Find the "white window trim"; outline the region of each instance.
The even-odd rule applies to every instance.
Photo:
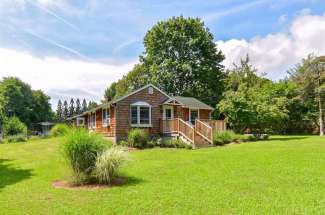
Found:
[[[108,127],[110,124],[110,110],[109,108],[106,108],[102,109],[102,126],[104,127]],[[105,110],[106,112],[106,119],[104,119],[103,114]]]
[[[166,115],[166,111],[167,109],[171,110],[171,119],[174,119],[174,108],[175,107],[171,106],[164,105],[163,108],[163,120],[167,120]]]
[[[131,127],[152,127],[152,106],[149,104],[145,102],[137,102],[130,105],[130,119]],[[143,107],[149,107],[149,124],[140,124],[140,108]],[[137,107],[137,124],[132,124],[132,107]]]
[[[191,119],[191,111],[197,111],[198,113],[198,115],[197,119],[200,119],[200,109],[189,109],[189,120],[190,124],[192,120]]]

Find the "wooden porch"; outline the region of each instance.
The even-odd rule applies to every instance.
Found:
[[[175,118],[173,119],[160,120],[160,127],[162,135],[172,135],[179,136],[183,138],[187,141],[192,144],[198,145],[202,144],[213,144],[213,135],[215,132],[222,131],[226,129],[226,123],[222,120],[211,120],[195,119],[195,125],[190,124],[192,123],[187,122],[180,118]]]

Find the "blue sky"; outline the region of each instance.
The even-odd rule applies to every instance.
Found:
[[[275,80],[284,77],[287,69],[311,52],[318,54],[325,54],[325,42],[323,38],[325,19],[325,0],[265,0],[245,1],[241,0],[171,1],[148,1],[74,0],[0,0],[0,58],[0,77],[11,75],[17,76],[28,82],[35,88],[41,88],[51,96],[54,105],[59,98],[78,97],[83,97],[96,100],[100,99],[106,86],[115,81],[132,68],[143,50],[142,40],[146,32],[158,21],[181,15],[202,18],[215,37],[215,41],[225,54],[228,59],[223,63],[229,67],[247,54],[251,55],[252,61],[260,71]],[[54,77],[53,73],[63,77]]]

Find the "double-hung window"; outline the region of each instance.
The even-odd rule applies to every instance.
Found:
[[[151,105],[145,102],[137,102],[131,105],[131,125],[134,127],[151,127]]]
[[[107,109],[102,109],[102,117],[103,127],[107,127],[110,123],[110,115],[109,108],[105,108]]]

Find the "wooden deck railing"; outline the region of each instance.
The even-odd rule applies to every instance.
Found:
[[[178,125],[179,131],[180,135],[181,134],[192,143],[194,143],[195,137],[195,132],[194,127],[190,124],[181,119],[178,119],[179,127]]]
[[[200,137],[204,139],[210,143],[211,145],[213,142],[213,135],[215,132],[222,131],[226,129],[226,124],[224,121],[220,120],[196,120],[195,126],[179,118],[173,118],[175,119],[165,120],[161,120],[160,127],[162,133],[165,134],[172,134],[174,133],[182,135],[185,138],[192,143],[194,143],[196,139],[196,137]]]
[[[163,120],[161,120],[161,124],[160,129],[161,127],[161,132],[166,134],[167,133],[173,133],[178,132],[179,128],[178,130],[178,120],[176,117],[175,119]]]
[[[200,119],[200,121],[204,122],[210,126],[212,127],[213,131],[213,133],[220,131],[222,131],[226,130],[226,122],[223,120],[211,120],[207,119],[207,120]]]
[[[213,128],[211,126],[204,122],[197,119],[196,120],[195,125],[195,129],[196,133],[206,140],[207,141],[212,144],[213,142]]]

